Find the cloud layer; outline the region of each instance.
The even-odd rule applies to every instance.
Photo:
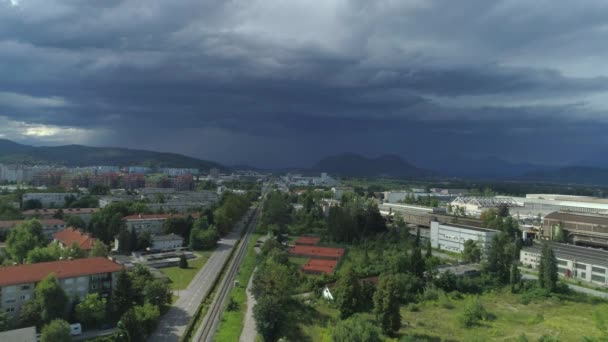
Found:
[[[7,124],[0,125],[1,135],[22,141],[114,145],[174,151],[230,163],[248,163],[265,166],[306,165],[324,155],[347,150],[370,154],[395,153],[424,164],[430,155],[500,156],[506,159],[547,163],[567,163],[582,158],[580,151],[594,153],[606,146],[608,69],[604,59],[608,52],[608,2],[543,1],[427,0],[394,1],[330,0],[320,2],[268,0],[201,1],[121,0],[96,1],[46,0],[0,0],[0,115]],[[27,125],[56,128],[48,135],[27,135]],[[67,135],[69,128],[81,133]]]

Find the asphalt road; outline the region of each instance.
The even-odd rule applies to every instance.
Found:
[[[240,237],[246,222],[249,215],[247,214],[229,235],[221,239],[217,248],[190,283],[187,289],[179,291],[179,298],[162,318],[156,330],[148,340],[154,342],[177,342],[184,333],[186,328],[199,306],[209,294],[213,284],[220,275],[223,267],[228,260],[232,249],[234,248]]]
[[[232,288],[241,264],[245,256],[249,242],[256,225],[258,216],[258,212],[256,212],[248,227],[244,237],[238,246],[234,257],[226,271],[226,275],[219,284],[217,289],[217,293],[202,322],[192,339],[194,341],[212,341],[217,329]]]

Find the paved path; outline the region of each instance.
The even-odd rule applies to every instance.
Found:
[[[577,292],[586,294],[603,298],[608,299],[608,293],[591,289],[567,283],[566,283],[569,288],[574,291]],[[524,274],[526,273],[522,274],[522,279],[533,280],[537,280],[538,276],[530,274]]]
[[[254,342],[257,335],[256,325],[255,320],[253,314],[253,308],[256,303],[256,301],[251,291],[253,275],[257,269],[257,267],[252,274],[249,281],[246,291],[247,297],[247,309],[245,314],[244,321],[243,330],[239,340],[241,342]]]
[[[208,295],[216,279],[220,274],[225,263],[227,262],[231,252],[241,235],[246,220],[249,216],[249,211],[244,218],[230,234],[220,240],[216,249],[202,268],[198,272],[185,290],[180,290],[178,299],[166,314],[162,317],[156,330],[148,340],[154,342],[177,342],[184,333],[187,326],[201,303]]]

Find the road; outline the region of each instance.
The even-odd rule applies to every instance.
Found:
[[[607,299],[608,299],[608,293],[591,289],[567,283],[567,286],[572,290],[576,292],[582,293]],[[533,280],[537,280],[538,276],[530,274],[524,274],[526,273],[522,274],[522,279]]]
[[[179,290],[179,298],[162,318],[156,330],[148,340],[154,342],[177,342],[184,333],[186,328],[199,306],[209,294],[216,279],[220,276],[222,269],[228,260],[231,252],[241,236],[241,234],[249,215],[247,214],[237,225],[230,234],[222,238],[214,252],[192,280],[186,290]]]
[[[253,219],[252,219],[243,239],[238,246],[235,255],[226,272],[226,276],[222,279],[217,289],[217,293],[202,322],[191,341],[212,341],[214,337],[228,299],[239,269],[242,262],[246,254],[248,244],[251,238],[257,222],[258,214],[257,210]]]

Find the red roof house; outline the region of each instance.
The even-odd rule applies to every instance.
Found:
[[[70,227],[67,228],[53,234],[54,240],[60,243],[64,247],[69,247],[76,243],[80,248],[86,251],[90,251],[97,240],[88,234],[82,232],[82,231]]]

